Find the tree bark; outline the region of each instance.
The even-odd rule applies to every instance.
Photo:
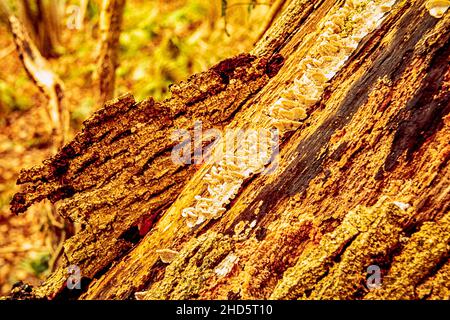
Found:
[[[286,2],[286,0],[276,0],[272,5],[271,9],[266,20],[263,25],[263,27],[260,32],[256,38],[255,45],[262,38],[269,29],[276,19],[279,14],[281,13],[282,9]]]
[[[299,75],[299,66],[312,55],[323,26],[343,3],[331,0],[317,1],[298,0],[292,2],[251,53],[223,61],[206,72],[195,75],[186,82],[172,87],[172,97],[160,104],[150,100],[136,104],[130,95],[108,104],[85,123],[83,131],[57,155],[40,166],[21,172],[18,183],[25,185],[12,201],[12,212],[23,212],[31,204],[44,198],[62,202],[60,214],[85,224],[84,230],[67,241],[64,248],[64,263],[34,294],[39,297],[78,297],[82,299],[126,299],[143,290],[137,297],[147,299],[450,299],[449,267],[450,215],[450,146],[449,41],[450,17],[448,13],[439,19],[430,16],[422,1],[397,1],[378,28],[364,37],[340,70],[329,82],[320,98],[307,112],[307,116],[297,129],[282,136],[280,153],[270,175],[256,174],[246,179],[235,198],[220,217],[189,229],[181,214],[208,185],[207,175],[213,164],[208,161],[199,167],[173,164],[169,157],[174,143],[168,136],[173,129],[192,129],[193,118],[202,120],[204,128],[269,128],[271,123],[265,106],[272,106]],[[84,280],[81,292],[65,288],[68,265],[80,266]],[[369,266],[381,271],[381,286],[374,289],[367,284],[370,279]],[[168,265],[161,261],[160,249],[175,253]]]

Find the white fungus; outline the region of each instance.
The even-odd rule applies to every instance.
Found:
[[[165,263],[170,263],[175,259],[178,254],[178,252],[170,249],[159,249],[155,252],[160,255],[159,256],[162,262]]]
[[[215,273],[220,277],[223,277],[230,273],[234,266],[237,262],[238,258],[234,253],[230,253],[225,257],[215,269]]]
[[[322,24],[322,32],[318,37],[309,54],[299,63],[300,76],[294,80],[292,85],[281,92],[280,98],[267,109],[267,113],[271,118],[270,126],[277,128],[280,135],[290,131],[297,130],[308,116],[308,112],[320,99],[330,80],[335,76],[358,46],[360,41],[379,26],[384,16],[394,6],[395,0],[347,0],[344,5],[333,13],[327,21]],[[269,144],[261,153],[257,132],[246,137],[239,149],[242,154],[226,153],[223,161],[211,167],[209,171],[205,176],[207,195],[196,195],[194,206],[182,209],[182,216],[186,218],[187,226],[193,227],[202,223],[207,220],[218,218],[226,211],[226,207],[239,191],[240,187],[247,178],[264,170],[273,155],[273,145],[278,139],[268,138]],[[447,1],[435,1],[433,7],[436,12],[442,9]]]
[[[269,109],[269,114],[272,118],[272,124],[282,133],[298,129],[302,122],[307,116],[307,110],[318,101],[331,80],[345,63],[348,58],[358,46],[359,41],[366,35],[374,30],[380,23],[385,13],[389,11],[395,2],[394,0],[384,1],[352,0],[346,2],[343,6],[334,12],[326,22],[322,24],[323,32],[318,36],[316,45],[312,48],[311,53],[300,62],[299,68],[302,73],[301,77],[294,80],[293,85],[282,92],[280,97]],[[341,35],[342,30],[347,32]]]
[[[450,6],[450,1],[448,0],[431,0],[426,2],[426,8],[429,12],[430,15],[436,18],[440,18],[443,16]]]

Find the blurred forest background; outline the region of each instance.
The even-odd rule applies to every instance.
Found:
[[[70,123],[66,140],[71,138],[80,129],[82,122],[101,106],[96,78],[101,40],[100,21],[103,0],[1,0],[0,39],[0,283],[0,296],[8,293],[14,283],[21,281],[37,285],[53,268],[63,240],[73,231],[56,215],[53,207],[45,202],[31,208],[26,214],[15,216],[10,213],[9,205],[12,195],[18,190],[15,184],[19,170],[39,164],[56,151],[46,110],[49,100],[31,79],[19,57],[8,23],[6,8],[21,21],[51,70],[58,77],[63,86],[63,105],[69,112]],[[126,0],[119,42],[114,97],[130,91],[138,101],[150,96],[158,100],[167,98],[169,84],[186,79],[189,75],[204,70],[221,60],[241,52],[249,51],[274,16],[276,7],[289,1],[257,0]]]

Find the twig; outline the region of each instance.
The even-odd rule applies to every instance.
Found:
[[[49,99],[48,110],[48,114],[51,121],[51,128],[55,143],[53,143],[57,149],[62,146],[66,138],[69,124],[69,117],[67,109],[63,107],[63,83],[55,73],[51,69],[47,61],[41,54],[27,33],[23,25],[14,15],[10,15],[9,20],[11,30],[18,53],[26,71],[32,80],[47,97]]]
[[[6,57],[10,54],[15,50],[15,48],[14,44],[11,45],[5,48],[0,51],[0,60]]]
[[[84,21],[85,18],[88,5],[88,0],[81,0],[80,3],[80,11],[78,15],[77,14],[76,25],[77,30],[79,30],[83,29]]]
[[[51,270],[51,272],[54,272],[56,268],[57,262],[61,255],[62,255],[64,246],[64,243],[66,239],[66,231],[63,229],[61,232],[61,236],[59,240],[58,245],[51,255],[51,258],[48,265],[49,265],[49,270]]]
[[[51,225],[59,229],[64,229],[64,224],[57,221],[56,217],[57,213],[56,207],[55,204],[50,204],[50,210],[46,210],[47,212],[47,216],[49,220]]]

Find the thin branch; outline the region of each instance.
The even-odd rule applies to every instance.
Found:
[[[125,5],[125,0],[103,0],[102,8],[100,18],[101,45],[100,47],[97,72],[93,77],[99,80],[100,104],[104,104],[108,100],[112,99],[114,95],[115,79],[115,71],[118,65],[118,57],[119,39],[123,13]]]

